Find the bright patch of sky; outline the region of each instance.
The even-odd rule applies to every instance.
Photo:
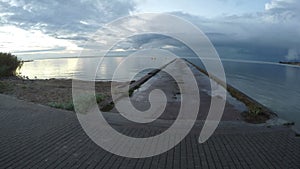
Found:
[[[270,0],[185,0],[187,1],[181,0],[136,0],[137,5],[136,10],[138,12],[166,12],[179,11],[187,13],[194,15],[210,18],[222,15],[241,15],[247,13],[263,12],[265,9],[265,4]]]
[[[0,29],[0,36],[2,40],[2,42],[0,45],[0,50],[3,52],[12,52],[16,54],[29,54],[34,52],[39,53],[46,51],[49,53],[58,53],[62,50],[66,51],[70,53],[73,51],[82,50],[76,44],[69,42],[71,41],[61,39],[57,39],[48,35],[45,34],[38,30],[32,30],[30,31],[19,28],[15,26],[1,26]]]

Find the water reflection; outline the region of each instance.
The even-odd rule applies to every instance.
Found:
[[[37,60],[30,62],[25,62],[20,71],[21,75],[30,79],[48,79],[53,78],[62,79],[60,78],[68,79],[72,78],[86,80],[94,80],[95,74],[96,72],[96,81],[102,81],[111,80],[113,76],[115,70],[126,57],[105,57],[102,61],[100,57],[98,58],[67,58],[53,59]],[[137,71],[141,69],[150,65],[154,65],[160,67],[169,62],[170,62],[170,58],[166,57],[155,57],[151,58],[135,58],[133,63],[128,64],[124,77],[120,77],[119,81],[126,80],[130,75],[138,73]],[[135,78],[138,78],[143,75],[142,73]],[[148,73],[145,70],[144,74]],[[87,71],[89,73],[83,73]],[[97,72],[94,71],[97,70]]]
[[[30,62],[25,62],[19,72],[21,76],[27,77],[30,79],[40,79],[61,78],[70,78],[76,72],[78,59],[76,58],[72,58],[70,59],[55,59],[37,60]]]

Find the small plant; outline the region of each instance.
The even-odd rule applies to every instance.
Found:
[[[23,61],[19,60],[16,56],[9,53],[1,53],[0,51],[0,77],[4,77],[15,76],[17,75],[17,70],[20,69],[23,64]]]
[[[262,113],[262,109],[260,107],[254,106],[250,106],[249,109],[249,115],[253,117],[256,117]]]
[[[72,111],[74,111],[74,106],[72,101],[71,101],[67,103],[62,103],[52,102],[48,104],[50,107],[61,109]]]
[[[248,111],[243,112],[242,115],[245,119],[245,121],[246,121],[250,123],[258,124],[261,123],[265,123],[270,117],[269,115],[264,113],[263,111],[264,111],[262,107],[254,105],[248,105]]]
[[[100,110],[103,112],[107,112],[111,111],[114,107],[114,103],[112,102],[106,105],[102,108]]]
[[[104,96],[106,95],[101,94],[96,94],[96,99],[97,103],[99,103],[103,101],[103,99],[104,101],[106,97]]]

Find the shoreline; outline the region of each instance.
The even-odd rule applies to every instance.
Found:
[[[1,94],[11,95],[19,99],[27,101],[41,104],[57,108],[67,109],[72,110],[72,79],[58,79],[38,80],[36,79],[32,80],[17,78],[9,78],[5,79],[0,79],[0,86],[6,86],[1,88],[0,89]],[[235,98],[239,101],[245,104],[249,110],[248,112],[242,112],[245,121],[249,123],[264,123],[268,120],[279,116],[266,107],[237,89],[226,83],[227,87],[226,90]],[[110,94],[111,85],[111,81],[104,81],[96,82],[96,93],[99,98],[96,98],[99,105],[100,109],[105,109],[110,110],[113,106],[112,100]],[[130,83],[129,96],[131,92],[132,93],[152,77],[169,64],[173,62],[174,60],[161,68],[153,71],[147,74],[139,80]],[[186,60],[185,61],[189,63],[206,75],[208,75],[208,73],[194,64]],[[219,84],[224,87],[226,85],[221,81],[215,77],[211,75],[212,80],[216,81]],[[252,109],[255,114],[251,114]],[[123,83],[122,81],[117,83]]]
[[[205,70],[203,69],[191,62],[186,59],[184,59],[186,62],[192,65],[196,68],[201,72],[216,82],[223,87],[226,88],[227,92],[230,93],[231,96],[235,98],[239,101],[245,104],[248,109],[248,112],[244,112],[243,115],[245,118],[249,118],[247,122],[252,123],[256,123],[257,119],[255,118],[266,118],[264,123],[268,120],[273,119],[271,118],[276,118],[279,116],[274,112],[272,111],[268,108],[252,98],[247,95],[239,90],[230,85],[231,84],[226,83],[219,79],[215,76],[210,74]],[[253,114],[251,112],[252,110]],[[250,119],[253,118],[255,119]]]

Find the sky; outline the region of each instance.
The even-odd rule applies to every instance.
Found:
[[[78,56],[83,49],[87,48],[86,42],[93,40],[92,35],[106,24],[114,20],[125,16],[148,12],[163,13],[167,13],[175,15],[189,21],[202,30],[209,38],[217,50],[221,58],[270,61],[293,60],[300,60],[300,0],[294,0],[191,0],[187,1],[177,0],[67,0],[0,0],[0,52],[10,52],[26,60],[41,58],[64,57]],[[114,51],[136,50],[142,46],[152,48],[164,46],[166,47],[183,45],[174,43],[174,40],[158,36],[148,36],[144,37],[130,39],[122,45],[120,45]]]
[[[252,1],[246,0],[213,0],[209,1],[205,0],[191,0],[187,1],[177,0],[169,1],[171,0],[145,0],[140,2],[136,1],[137,3],[136,11],[143,12],[143,11],[152,12],[161,12],[180,11],[187,12],[192,15],[201,16],[208,17],[206,18],[211,18],[222,15],[232,15],[236,14],[238,15],[246,13],[260,12],[264,11],[266,3],[270,1],[266,0],[256,0]]]

